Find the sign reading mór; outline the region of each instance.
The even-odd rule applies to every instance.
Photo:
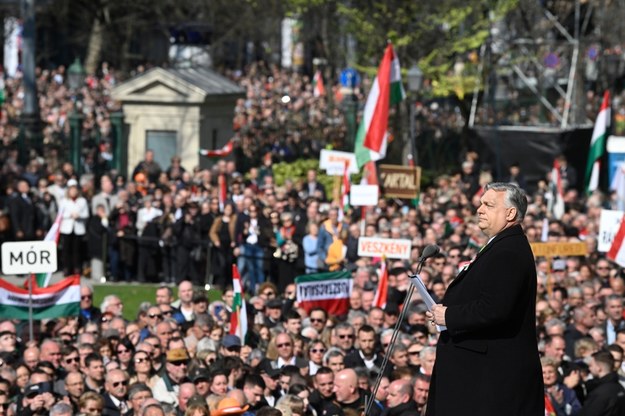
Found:
[[[55,241],[27,241],[23,242],[6,242],[2,244],[1,252],[2,258],[2,272],[6,275],[12,274],[17,275],[21,274],[50,273],[57,271],[57,247]]]

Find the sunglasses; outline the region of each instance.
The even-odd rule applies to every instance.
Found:
[[[121,350],[117,350],[118,355],[119,354],[123,354],[130,353],[130,350],[126,349],[119,349]]]
[[[81,296],[81,300],[89,300],[93,299],[93,296],[91,295],[84,295],[86,296]]]
[[[239,346],[230,346],[225,349],[231,352],[239,352],[241,351],[241,347]]]
[[[310,321],[313,322],[317,322],[321,323],[325,321],[323,319],[311,318],[310,317]]]
[[[340,340],[341,339],[353,339],[354,337],[354,335],[346,334],[342,334],[338,336]]]
[[[313,353],[325,353],[326,351],[326,349],[311,349],[310,352]]]
[[[283,344],[278,344],[276,345],[277,347],[278,348],[291,347],[291,343],[281,343]]]
[[[119,387],[120,385],[127,386],[128,386],[128,381],[126,380],[121,381],[113,382],[112,385],[115,388]]]
[[[163,315],[161,314],[149,314],[148,317],[154,319],[152,318],[157,318],[161,319]]]
[[[184,365],[187,366],[188,364],[189,363],[185,360],[183,361],[170,361],[169,363],[175,366],[180,366]]]
[[[173,311],[171,310],[167,310],[169,311],[162,311],[162,314],[165,315],[172,315]]]
[[[135,363],[140,364],[144,362],[146,362],[150,361],[149,358],[137,358],[133,361],[135,361]]]
[[[69,358],[65,359],[65,363],[67,364],[71,364],[73,362],[77,363],[80,362],[80,358],[79,357],[75,357],[73,358]]]

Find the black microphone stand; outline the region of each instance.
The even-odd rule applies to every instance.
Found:
[[[386,367],[391,356],[400,331],[400,329],[404,320],[415,288],[412,282],[404,301],[403,306],[395,326],[393,332],[390,342],[382,363],[371,394],[365,405],[365,415],[369,415],[382,379]],[[417,267],[417,271],[415,275],[409,276],[410,278],[414,277],[420,273],[428,257],[421,257]]]

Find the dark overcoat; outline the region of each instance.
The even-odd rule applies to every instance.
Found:
[[[461,271],[448,288],[442,302],[447,308],[445,315],[447,330],[442,332],[438,343],[426,414],[430,416],[455,416],[459,415],[494,416],[544,416],[544,389],[537,345],[535,319],[536,271],[533,253],[520,225],[515,225],[501,232],[487,244],[468,267]]]

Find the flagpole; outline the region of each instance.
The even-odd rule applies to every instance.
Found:
[[[29,299],[28,303],[29,311],[29,339],[31,342],[34,341],[33,318],[33,303],[32,290],[32,286],[34,283],[34,276],[31,275],[29,284],[28,285],[28,289]]]

